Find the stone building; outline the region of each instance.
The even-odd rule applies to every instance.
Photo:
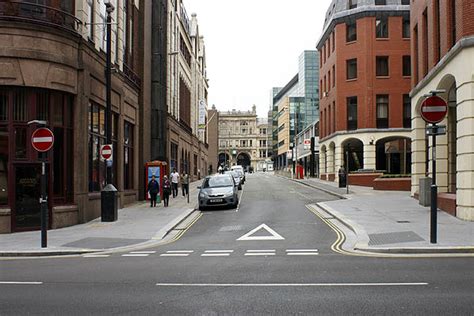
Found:
[[[411,127],[410,100],[409,96],[411,72],[410,65],[410,0],[358,0],[333,0],[327,12],[322,35],[317,44],[320,55],[320,174],[323,179],[334,181],[336,172],[343,165],[351,171],[363,172],[367,171],[380,170],[386,173],[409,174],[411,165],[410,136]]]
[[[219,112],[219,165],[224,166],[241,165],[247,170],[252,170],[256,171],[263,167],[265,162],[269,159],[268,135],[270,129],[266,119],[257,119],[256,106],[252,106],[252,111],[238,111],[234,110],[226,112]]]
[[[412,101],[412,121],[413,127],[411,135],[413,141],[412,166],[412,195],[418,196],[420,178],[432,175],[431,136],[428,140],[425,135],[426,125],[420,115],[420,108],[426,94],[434,90],[443,90],[446,92],[438,94],[448,102],[448,115],[440,124],[447,126],[447,135],[438,136],[436,149],[438,197],[440,208],[462,219],[473,221],[474,217],[474,66],[474,21],[472,17],[474,13],[473,0],[458,0],[434,1],[420,0],[411,3],[411,51],[413,70],[411,95]]]
[[[219,164],[219,113],[213,104],[211,109],[208,112],[208,121],[207,125],[208,141],[208,168],[209,174],[213,174],[217,171]]]
[[[36,125],[27,123],[34,120],[44,120],[55,135],[54,146],[46,156],[48,183],[48,207],[51,228],[58,228],[88,221],[100,216],[100,193],[105,181],[105,164],[99,155],[100,145],[105,144],[105,101],[106,95],[104,70],[106,60],[105,19],[107,15],[104,1],[70,0],[46,0],[42,1],[0,1],[0,135],[0,233],[37,229],[40,225],[39,186],[39,155],[30,145],[30,137]],[[139,152],[142,141],[140,116],[143,106],[140,96],[142,81],[138,74],[141,70],[141,53],[143,13],[141,9],[144,1],[113,0],[112,25],[112,60],[114,72],[112,76],[112,95],[113,183],[119,191],[119,203],[121,207],[138,199],[139,176]]]
[[[167,57],[167,115],[166,128],[161,130],[166,134],[165,150],[170,169],[176,168],[180,172],[187,172],[193,181],[207,174],[209,166],[208,150],[206,125],[207,121],[208,83],[206,69],[206,58],[204,40],[200,33],[196,14],[192,14],[190,20],[182,0],[168,0],[167,7],[168,12]]]

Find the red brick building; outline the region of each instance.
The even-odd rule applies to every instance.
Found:
[[[340,166],[348,167],[350,171],[358,171],[379,170],[383,172],[401,174],[410,173],[410,141],[411,121],[409,92],[411,76],[409,14],[409,1],[383,1],[365,0],[361,1],[335,0],[331,4],[327,13],[322,37],[317,44],[320,55],[320,173],[322,179],[333,180]]]
[[[447,135],[437,137],[437,178],[439,207],[463,219],[474,220],[474,87],[473,79],[474,73],[474,5],[473,0],[417,0],[411,2],[411,52],[413,63],[412,92],[411,90],[413,126],[412,137],[413,142],[412,167],[412,193],[415,197],[419,192],[419,180],[427,175],[432,176],[430,151],[431,143],[425,136],[426,123],[420,117],[420,107],[427,93],[434,90],[445,90],[439,95],[448,102],[448,111],[446,119],[439,124],[447,125]]]

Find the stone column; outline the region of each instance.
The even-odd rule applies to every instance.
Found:
[[[319,169],[320,179],[322,174],[326,174],[325,162],[326,160],[326,151],[321,151],[319,157]]]
[[[460,85],[457,91],[457,143],[456,141],[457,153],[456,199],[457,209],[457,217],[466,220],[474,221],[474,83],[470,82],[469,84]]]
[[[412,174],[411,179],[411,195],[413,196],[418,193],[419,189],[419,185],[420,179],[426,177],[426,158],[425,123],[422,119],[418,112],[413,110],[416,106],[416,100],[412,100],[412,126],[413,126],[411,134],[412,142],[412,163],[411,170]]]
[[[364,144],[363,149],[363,155],[364,169],[376,169],[376,150],[375,141],[374,144]]]
[[[335,171],[336,175],[335,177],[335,181],[338,182],[338,179],[337,172],[342,165],[344,165],[344,155],[343,148],[340,143],[335,146],[334,154],[335,160],[334,158]],[[347,166],[344,166],[344,168],[347,168]]]

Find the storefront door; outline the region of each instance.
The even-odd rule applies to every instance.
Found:
[[[41,164],[37,163],[32,164],[14,164],[14,171],[15,184],[14,193],[13,222],[13,227],[15,231],[32,230],[37,229],[41,226],[40,211],[40,201],[41,193],[40,189],[41,171]]]

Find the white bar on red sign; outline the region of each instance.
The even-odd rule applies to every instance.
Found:
[[[33,140],[34,143],[39,143],[52,142],[53,140],[53,138],[51,137],[34,137]]]
[[[446,111],[446,107],[442,106],[426,106],[422,108],[423,113],[424,112],[428,112],[432,113],[433,112],[444,112]]]

